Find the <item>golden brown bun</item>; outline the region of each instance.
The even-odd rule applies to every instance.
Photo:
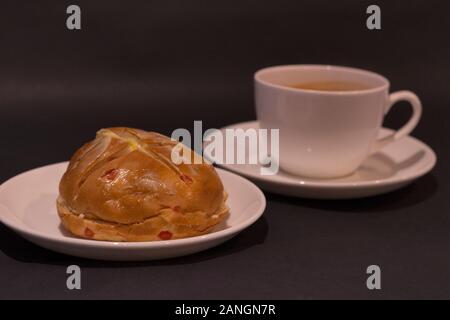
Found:
[[[178,143],[160,134],[129,128],[111,128],[100,130],[94,140],[86,144],[75,153],[60,183],[60,195],[56,205],[63,224],[69,231],[78,236],[91,239],[115,241],[142,241],[163,240],[189,237],[204,234],[227,217],[228,210],[225,204],[226,196],[221,181],[214,168],[208,164],[185,164],[175,165],[171,160],[172,148]],[[193,151],[189,150],[193,158]]]

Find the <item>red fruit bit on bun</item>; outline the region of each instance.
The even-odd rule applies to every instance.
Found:
[[[172,237],[172,233],[168,231],[161,231],[158,235],[158,237],[162,240],[170,240]]]
[[[94,236],[94,232],[88,228],[86,228],[84,232],[84,235],[89,238],[93,238]]]

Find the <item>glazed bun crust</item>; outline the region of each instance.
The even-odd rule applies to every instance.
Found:
[[[57,208],[63,224],[69,231],[78,236],[91,239],[117,241],[141,241],[164,240],[188,237],[204,234],[225,219],[228,213],[225,203],[226,197],[221,180],[212,166],[204,162],[200,164],[174,164],[171,159],[172,150],[178,143],[157,133],[128,128],[110,128],[100,130],[94,140],[81,147],[73,156],[67,169],[60,182]],[[196,156],[192,150],[186,149],[192,159]]]

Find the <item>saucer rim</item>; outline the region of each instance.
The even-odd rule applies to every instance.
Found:
[[[317,189],[330,189],[365,188],[390,186],[408,182],[419,178],[430,172],[436,164],[437,160],[436,154],[432,148],[420,140],[412,136],[408,135],[402,139],[410,139],[424,148],[431,158],[429,162],[418,170],[414,175],[406,176],[395,176],[384,179],[355,181],[350,182],[344,181],[331,181],[334,179],[317,179],[311,180],[312,178],[296,176],[285,171],[282,172],[291,179],[297,179],[294,181],[290,180],[284,181],[276,181],[270,178],[272,175],[254,175],[234,168],[234,165],[221,164],[215,163],[215,166],[222,168],[243,176],[254,181],[257,181],[261,183],[268,183],[286,186],[303,188],[305,187]],[[239,126],[248,126],[255,127],[259,122],[257,119],[252,121],[247,121],[229,125],[218,129],[221,131]],[[393,132],[394,130],[385,127],[381,127],[381,130]]]

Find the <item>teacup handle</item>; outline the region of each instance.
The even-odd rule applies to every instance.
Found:
[[[384,114],[388,113],[393,105],[399,101],[405,101],[409,102],[413,109],[413,113],[411,117],[407,123],[403,127],[391,134],[386,137],[377,140],[374,145],[372,152],[376,152],[378,151],[387,145],[411,133],[417,125],[421,117],[422,111],[422,105],[418,97],[413,92],[409,91],[399,91],[389,95],[389,100]]]

